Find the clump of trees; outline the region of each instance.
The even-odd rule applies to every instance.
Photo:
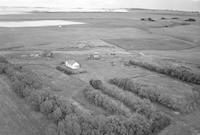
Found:
[[[115,114],[119,114],[127,116],[130,116],[131,112],[125,105],[124,107],[124,104],[116,100],[115,100],[99,91],[92,88],[92,87],[89,86],[84,89],[84,94],[87,99],[92,103],[103,108],[109,112]]]
[[[132,65],[140,66],[141,67],[149,70],[152,71],[159,73],[164,74],[171,77],[184,81],[196,84],[200,84],[200,75],[195,73],[190,70],[184,69],[184,68],[168,66],[161,67],[156,65],[150,64],[146,62],[142,62],[131,60],[128,62]]]
[[[123,79],[118,78],[114,78],[109,80],[110,83],[115,85],[119,87],[124,89],[125,90],[132,92],[139,96],[139,97],[149,99],[150,101],[158,103],[164,106],[183,113],[186,113],[191,110],[185,110],[185,105],[186,105],[184,100],[182,99],[180,99],[174,98],[169,95],[163,94],[160,90],[155,87],[153,87],[146,85],[140,84],[135,82],[130,79],[127,78]]]
[[[132,111],[140,113],[146,116],[146,117],[150,117],[150,115],[155,109],[153,105],[152,105],[148,99],[142,99],[137,96],[134,94],[128,91],[124,91],[120,89],[114,88],[110,88],[104,84],[103,84],[101,80],[90,80],[90,85],[94,88],[99,90],[111,97],[115,98],[115,99],[120,101],[122,102],[130,108],[131,108]]]
[[[193,22],[197,21],[193,18],[189,18],[184,21]]]
[[[147,21],[154,22],[155,20],[151,18],[142,18],[139,20],[143,21]]]
[[[0,63],[8,63],[7,59],[5,57],[1,56],[0,57]]]
[[[56,67],[56,69],[68,75],[78,74],[79,73],[74,70],[66,67],[64,67],[59,65],[59,66]]]
[[[90,85],[94,87],[93,88],[100,90],[104,93],[122,102],[129,107],[135,112],[139,114],[143,115],[152,122],[152,131],[155,132],[162,130],[164,128],[170,124],[170,118],[162,113],[157,111],[156,110],[156,109],[151,103],[148,99],[142,99],[132,93],[128,91],[124,91],[119,89],[110,88],[104,84],[103,83],[101,80],[90,80]]]

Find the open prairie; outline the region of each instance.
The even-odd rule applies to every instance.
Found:
[[[200,14],[196,12],[166,11],[152,10],[139,10],[135,9],[125,13],[97,12],[90,13],[82,12],[78,13],[74,12],[46,13],[35,12],[27,14],[7,15],[0,15],[0,22],[18,22],[25,21],[58,20],[74,22],[81,22],[74,25],[69,25],[61,24],[53,26],[23,27],[0,27],[0,55],[4,57],[0,59],[0,135],[42,135],[46,134],[51,135],[130,135],[134,134],[139,135],[157,134],[162,135],[200,135],[200,78]],[[62,63],[68,60],[76,60],[80,65],[80,71],[73,71],[64,68]],[[66,99],[67,105],[63,105]],[[3,60],[5,57],[7,61]]]

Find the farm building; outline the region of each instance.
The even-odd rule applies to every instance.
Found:
[[[65,63],[66,66],[72,69],[79,69],[80,68],[80,64],[74,60],[66,60]]]

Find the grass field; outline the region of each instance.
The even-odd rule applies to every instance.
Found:
[[[92,134],[99,135],[107,134],[128,135],[134,134],[139,135],[155,134],[162,135],[198,135],[200,132],[200,119],[199,115],[200,99],[199,101],[200,91],[199,80],[200,70],[200,19],[198,13],[174,11],[140,10],[130,10],[130,12],[124,13],[77,13],[73,12],[69,13],[40,13],[9,15],[0,15],[0,21],[22,21],[45,20],[63,20],[79,22],[83,22],[85,24],[61,26],[8,28],[0,27],[0,56],[0,77],[0,134],[17,135],[41,135],[45,134],[66,135],[88,135]],[[69,70],[60,69],[57,67],[67,59],[72,59],[79,62],[84,73],[76,72]],[[92,54],[99,55],[99,59],[89,59]],[[193,17],[196,21],[192,22],[184,21]],[[148,21],[148,19],[140,20],[143,18],[150,18],[156,21]],[[49,57],[48,52],[54,54]]]

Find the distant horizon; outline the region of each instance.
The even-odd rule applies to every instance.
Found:
[[[48,9],[46,8],[55,9],[127,9],[131,10],[131,9],[135,10],[133,9],[138,10],[156,10],[165,11],[169,11],[184,12],[196,12],[200,13],[200,11],[196,10],[190,10],[192,11],[188,10],[184,10],[168,9],[162,9],[148,8],[144,8],[128,7],[123,7],[107,8],[102,8],[104,7],[100,8],[101,7],[97,8],[96,7],[92,8],[78,7],[68,8],[70,7],[55,7],[39,6],[1,6],[0,4],[0,8],[41,8]]]
[[[163,10],[182,11],[200,11],[200,0],[107,0],[109,1],[101,0],[14,0],[16,1],[10,0],[1,0],[0,2],[0,6],[13,7],[31,7],[58,8],[62,8],[71,9],[75,8],[88,9],[103,9],[101,8],[108,9],[115,9],[124,8],[128,9],[132,8],[139,9],[146,9]]]

